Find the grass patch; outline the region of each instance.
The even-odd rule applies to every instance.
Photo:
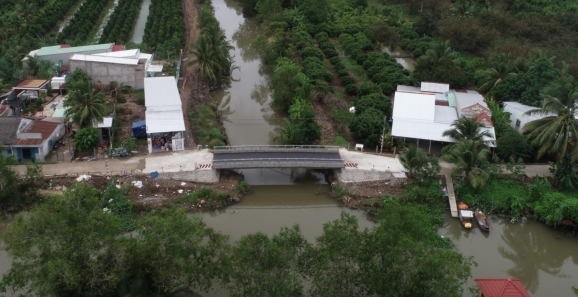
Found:
[[[215,146],[222,146],[226,145],[226,139],[223,132],[222,127],[218,118],[218,110],[216,106],[211,103],[196,106],[195,112],[189,113],[188,117],[191,127],[191,129],[198,139],[198,143],[202,145],[208,145],[211,149]]]
[[[369,80],[365,72],[365,71],[361,65],[357,64],[358,63],[350,58],[346,57],[342,59],[343,63],[348,71],[353,73],[362,81],[367,81]]]

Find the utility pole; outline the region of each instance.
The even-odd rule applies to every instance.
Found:
[[[383,147],[385,135],[386,121],[386,116],[384,116],[384,122],[383,129],[381,137],[381,145],[380,154],[384,153],[383,152]]]

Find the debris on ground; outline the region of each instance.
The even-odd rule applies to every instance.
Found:
[[[143,185],[142,181],[138,180],[139,181],[132,181],[132,184],[136,187],[138,188],[142,188],[143,186]]]
[[[92,177],[89,175],[81,175],[76,179],[78,182],[87,181]]]

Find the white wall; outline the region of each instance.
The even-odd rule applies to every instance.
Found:
[[[45,161],[45,158],[51,150],[52,148],[49,144],[50,140],[52,140],[52,146],[54,146],[55,142],[64,136],[64,130],[65,128],[63,123],[60,123],[56,129],[54,131],[49,137],[49,138],[44,141],[43,142],[39,148],[39,153],[37,157],[38,162],[39,161]]]
[[[523,114],[527,111],[524,109],[516,108],[515,106],[506,104],[505,103],[503,111],[510,113],[510,126],[521,133],[522,133],[523,127],[529,122],[542,118],[542,116],[538,116],[534,115],[531,116]],[[516,121],[520,121],[519,125]]]

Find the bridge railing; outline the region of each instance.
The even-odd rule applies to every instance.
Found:
[[[220,153],[235,153],[258,152],[272,151],[279,152],[338,152],[340,147],[338,146],[314,145],[242,145],[240,146],[215,146],[213,150],[215,154]]]
[[[244,158],[240,159],[229,159],[213,160],[213,167],[217,169],[226,168],[255,168],[278,167],[284,167],[295,166],[307,168],[311,167],[312,168],[316,167],[323,168],[340,168],[344,167],[343,160],[341,159],[308,158]]]

